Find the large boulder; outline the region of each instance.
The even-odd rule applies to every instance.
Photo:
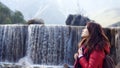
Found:
[[[88,21],[90,21],[90,19],[81,15],[77,15],[76,13],[76,15],[72,15],[70,14],[67,19],[66,21],[66,25],[70,25],[79,26],[85,26]]]
[[[30,21],[29,19],[27,23],[30,24],[44,24],[44,21],[41,19],[31,19]]]

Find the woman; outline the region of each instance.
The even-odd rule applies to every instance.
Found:
[[[110,45],[109,41],[104,32],[101,26],[98,24],[94,22],[89,22],[83,30],[81,35],[83,39],[82,40],[79,44],[78,54],[77,52],[74,56],[74,57],[76,61],[75,64],[74,68],[77,68],[79,67],[76,67],[76,63],[79,63],[81,67],[82,68],[102,68],[104,58],[106,53],[110,53]]]

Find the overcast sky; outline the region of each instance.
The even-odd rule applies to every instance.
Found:
[[[18,10],[22,12],[26,20],[28,20],[32,18],[41,18],[45,19],[49,16],[46,16],[51,14],[51,18],[53,14],[53,16],[55,16],[54,14],[58,15],[58,18],[60,13],[61,17],[65,18],[65,19],[61,19],[63,23],[62,24],[66,24],[64,22],[66,19],[69,14],[74,14],[79,13],[90,18],[90,19],[94,20],[99,23],[103,26],[107,26],[113,23],[120,21],[120,0],[0,0],[0,1],[6,5],[11,9],[14,10],[12,11]],[[55,10],[60,11],[59,13],[55,12],[53,13],[55,14],[50,13]],[[53,24],[60,24],[62,23],[59,23],[55,21]],[[49,24],[49,22],[46,23]],[[54,9],[49,9],[52,8]]]

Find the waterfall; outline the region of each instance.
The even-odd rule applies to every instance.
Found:
[[[16,62],[21,58],[24,56],[25,56],[26,46],[25,45],[26,35],[27,31],[26,33],[27,28],[26,30],[27,27],[25,26],[11,25],[0,25],[0,61],[3,62]]]
[[[65,63],[70,64],[68,65],[73,65],[74,61],[73,56],[76,51],[77,53],[77,49],[78,43],[81,38],[80,34],[83,27],[69,26],[60,26],[56,25],[52,26],[48,25],[41,25],[36,24],[32,25],[0,25],[0,62],[11,62],[15,63],[19,61],[21,59],[25,57],[29,58],[32,62],[33,64],[48,65],[61,65]]]
[[[120,66],[120,27],[116,27],[118,28],[114,28],[115,32],[114,31],[115,35],[115,42],[116,54],[115,52],[116,55],[116,59],[115,57],[116,64],[119,64]]]
[[[30,32],[28,36],[29,37],[28,40],[28,51],[27,53],[31,58],[34,62],[32,63],[39,64],[55,65],[61,65],[59,64],[67,63],[72,65],[74,60],[73,59],[73,54],[74,54],[76,49],[75,49],[77,46],[77,44],[80,38],[80,34],[77,33],[81,30],[76,30],[75,27],[70,28],[72,27],[62,26],[52,26],[36,25],[30,25],[28,28],[28,32]],[[74,32],[72,32],[73,30],[74,28]],[[74,34],[76,35],[73,35]]]

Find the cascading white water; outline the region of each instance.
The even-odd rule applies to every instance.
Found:
[[[12,66],[8,68],[23,68],[23,66],[25,66],[24,68],[30,68],[39,67],[37,68],[46,67],[44,68],[50,67],[55,68],[57,65],[57,68],[63,68],[61,67],[65,64],[73,65],[74,61],[73,56],[76,51],[77,53],[77,47],[78,43],[81,38],[82,27],[71,26],[67,26],[49,25],[40,25],[36,24],[32,25],[19,25],[15,24],[17,25],[0,25],[0,67],[3,68],[10,66]],[[107,32],[111,43],[111,55],[118,64],[119,62],[119,57],[120,57],[119,53],[120,49],[119,44],[119,38],[120,32],[119,30],[120,28],[114,28],[110,29],[106,29],[106,34]]]
[[[0,62],[10,62],[14,63],[21,62],[26,62],[28,60],[29,60],[28,63],[31,59],[31,62],[30,63],[42,65],[63,65],[65,63],[70,64],[68,65],[73,65],[74,62],[73,55],[76,51],[77,53],[77,45],[81,37],[80,38],[81,31],[83,27],[63,26],[53,25],[55,26],[45,25],[0,25]],[[26,59],[27,57],[27,60]]]
[[[75,52],[77,45],[77,44],[80,39],[80,33],[81,29],[76,27],[75,29],[75,27],[61,26],[52,26],[36,25],[30,25],[28,29],[28,32],[30,32],[28,36],[28,49],[27,53],[29,56],[33,61],[33,63],[38,64],[56,65],[60,65],[65,63],[70,64],[72,65],[74,61],[73,56],[73,55]]]
[[[11,25],[0,25],[0,61],[5,62],[16,62],[21,58],[24,56],[25,56],[26,47],[25,44],[26,36],[25,36],[27,32],[25,31],[27,31],[27,27],[25,26]]]
[[[116,58],[115,59],[116,63],[120,64],[120,27],[115,27],[117,28],[112,28],[116,31],[114,32],[115,34],[115,39],[114,42],[115,40],[116,53],[115,52]],[[119,68],[119,67],[118,66],[118,68]]]

